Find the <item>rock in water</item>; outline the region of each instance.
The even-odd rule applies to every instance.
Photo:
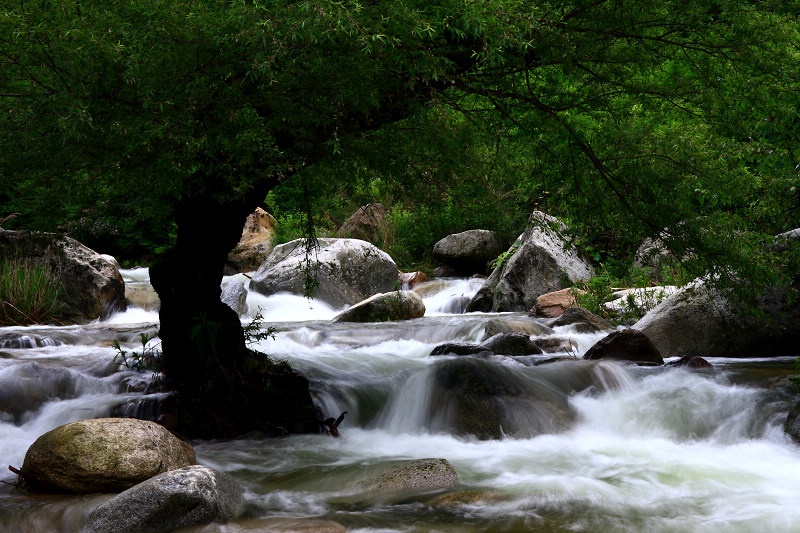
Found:
[[[454,487],[458,484],[458,474],[446,459],[429,458],[425,459],[392,462],[382,466],[379,472],[373,473],[356,483],[357,490],[366,493],[389,493],[399,491],[421,491]]]
[[[614,332],[599,341],[584,354],[584,359],[592,360],[607,359],[636,362],[651,363],[663,365],[664,361],[660,353],[647,336],[640,332],[632,329],[628,329]]]
[[[22,469],[22,473],[28,486],[42,491],[82,493],[103,492],[119,492],[161,473],[194,464],[196,460],[193,448],[176,437],[157,423],[135,419],[107,418],[80,421],[60,426],[41,436],[31,445],[26,454]]]
[[[476,294],[468,306],[467,311],[527,311],[533,307],[537,296],[569,287],[579,280],[588,280],[594,271],[587,261],[579,255],[574,247],[570,249],[568,240],[562,236],[566,229],[565,225],[555,218],[540,212],[535,212],[531,218],[531,226],[519,237],[517,248],[504,264],[494,270],[484,285]]]
[[[226,266],[227,273],[255,271],[269,255],[273,248],[273,241],[275,233],[275,218],[259,207],[249,215],[244,225],[240,241],[228,255]]]
[[[163,473],[139,484],[106,501],[90,513],[83,531],[87,533],[166,533],[185,527],[233,520],[242,504],[242,490],[230,476],[207,467],[195,465]]]
[[[353,306],[335,317],[333,322],[380,322],[402,320],[408,320],[422,317],[425,313],[425,306],[421,297],[413,291],[396,291],[375,295]]]
[[[326,238],[317,240],[319,247],[307,256],[303,241],[299,239],[276,247],[251,280],[250,288],[267,296],[281,292],[304,295],[306,274],[314,275],[317,285],[315,297],[336,308],[357,303],[375,294],[389,292],[397,287],[399,270],[389,255],[367,242],[355,239],[337,239]]]

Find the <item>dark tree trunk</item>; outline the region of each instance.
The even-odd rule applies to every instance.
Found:
[[[265,355],[248,350],[239,318],[231,308],[221,302],[220,284],[227,255],[238,241],[246,218],[257,203],[246,199],[222,204],[206,195],[186,198],[176,207],[177,239],[175,247],[160,258],[151,268],[152,283],[161,300],[160,327],[163,355],[163,371],[168,387],[177,393],[169,410],[176,416],[176,430],[192,436],[233,436],[254,430],[281,433],[318,431],[317,418],[308,390],[308,380],[292,372],[288,365],[273,364]]]

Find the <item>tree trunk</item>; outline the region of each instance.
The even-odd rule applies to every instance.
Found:
[[[183,199],[176,208],[177,244],[151,267],[151,283],[161,299],[160,332],[163,353],[162,368],[167,386],[176,392],[174,403],[168,410],[177,417],[177,430],[193,436],[233,436],[254,430],[283,433],[318,431],[317,417],[308,390],[308,382],[285,365],[272,363],[265,355],[251,351],[246,346],[244,333],[238,315],[220,300],[223,269],[227,254],[238,242],[246,217],[258,203],[244,199],[223,204],[205,195]]]

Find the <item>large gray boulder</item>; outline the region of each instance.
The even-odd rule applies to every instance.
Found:
[[[488,230],[474,229],[449,235],[435,243],[433,250],[434,259],[438,262],[451,268],[454,273],[461,275],[486,274],[488,270],[487,264],[497,258],[504,249],[494,233]]]
[[[161,473],[196,463],[193,448],[176,437],[157,423],[135,419],[107,418],[80,421],[60,426],[41,436],[27,450],[22,469],[22,474],[28,486],[41,491],[83,493],[121,491]]]
[[[498,312],[507,311],[527,311],[533,307],[538,296],[572,286],[576,281],[589,279],[593,273],[591,265],[575,249],[568,246],[568,241],[563,235],[567,228],[558,219],[540,212],[535,212],[531,217],[530,226],[519,238],[516,250],[505,263],[494,270],[484,285],[473,298],[468,307],[468,311]]]
[[[64,322],[83,323],[100,318],[105,318],[113,312],[125,309],[125,285],[119,270],[119,266],[112,256],[99,254],[71,238],[49,233],[4,230],[0,229],[0,256],[4,258],[18,258],[28,260],[38,265],[47,265],[60,280],[63,290],[63,294],[59,302],[59,319]]]
[[[242,490],[230,476],[207,467],[195,465],[163,473],[139,484],[106,501],[90,513],[82,533],[167,533],[184,527],[208,524],[212,522],[227,522],[235,517],[242,505]]]
[[[696,280],[670,296],[640,319],[631,327],[644,333],[665,357],[683,356],[688,353],[701,357],[766,357],[788,355],[795,355],[800,344],[800,301],[789,305],[786,289],[772,288],[766,291],[759,300],[758,308],[769,321],[757,320],[737,310],[723,294],[711,288],[703,280]]]
[[[339,307],[355,304],[375,294],[389,292],[397,287],[399,273],[396,265],[389,255],[368,242],[355,239],[344,239],[324,238],[318,240],[318,247],[307,257],[303,240],[299,239],[276,247],[251,280],[250,289],[267,296],[282,292],[286,292],[300,295],[304,294],[306,273],[314,274],[317,284],[315,297],[333,307]]]
[[[425,306],[421,297],[413,291],[393,291],[393,292],[374,295],[339,314],[332,321],[337,322],[379,322],[416,319],[425,315]]]
[[[227,279],[222,282],[221,287],[221,301],[227,305],[239,315],[245,315],[248,311],[248,306],[246,302],[247,292],[243,282],[235,279]]]

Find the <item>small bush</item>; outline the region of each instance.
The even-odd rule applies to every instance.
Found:
[[[0,260],[0,326],[23,325],[52,322],[56,319],[62,290],[59,276],[47,265],[37,263],[29,259],[14,257]]]

